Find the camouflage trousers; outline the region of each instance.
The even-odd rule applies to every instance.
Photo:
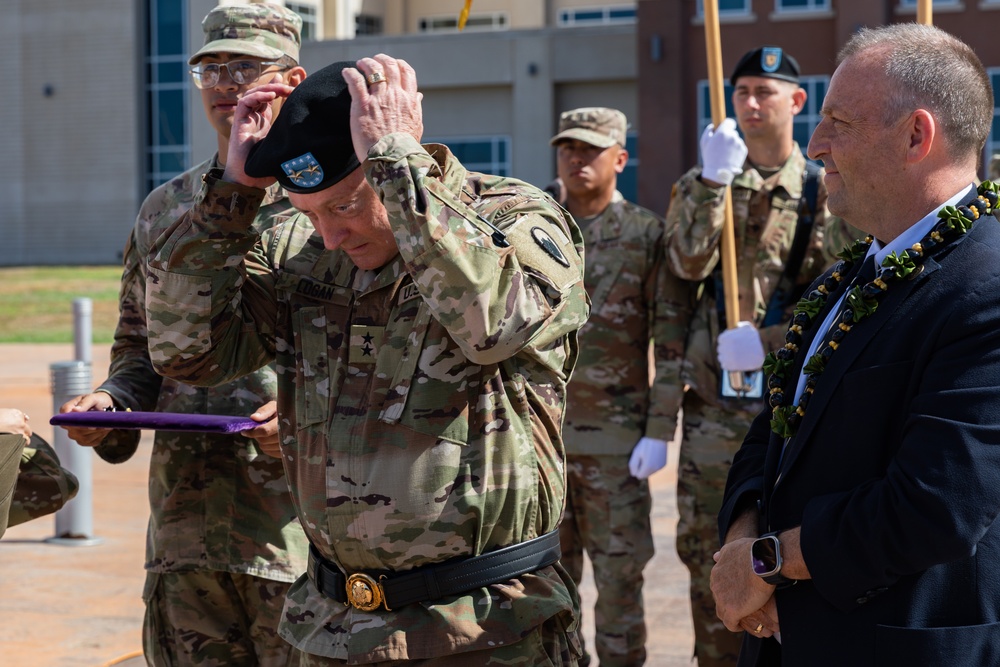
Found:
[[[568,630],[574,619],[557,616],[531,631],[524,639],[513,644],[485,651],[461,652],[424,660],[400,660],[364,663],[372,667],[578,667],[581,651],[576,629]],[[293,648],[288,667],[323,667],[352,664],[344,661],[306,653]]]
[[[291,648],[276,632],[289,583],[275,581],[251,575],[207,570],[189,570],[169,573],[148,572],[143,596],[146,606],[143,630],[143,647],[147,663],[157,667],[190,666],[217,667],[283,667],[288,664]]]
[[[577,585],[582,580],[583,552],[586,551],[592,563],[597,597],[594,609],[596,654],[602,667],[610,667],[642,665],[646,658],[646,633],[642,593],[644,568],[654,553],[650,522],[651,498],[647,482],[631,476],[628,467],[629,455],[587,456],[570,454],[567,458],[567,503],[560,527],[562,563]],[[586,654],[580,665],[590,665],[590,656]]]
[[[699,667],[720,667],[736,665],[743,634],[730,632],[717,616],[710,586],[710,573],[714,564],[713,555],[719,548],[718,523],[727,477],[732,460],[753,420],[762,408],[762,402],[729,400],[722,408],[705,403],[693,390],[685,395],[683,407],[684,420],[683,437],[679,454],[677,496],[679,518],[675,545],[679,557],[689,570],[691,606],[695,633],[695,652]]]

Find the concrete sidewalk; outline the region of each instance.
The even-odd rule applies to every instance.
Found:
[[[94,535],[103,541],[95,547],[70,547],[48,544],[44,540],[54,535],[54,518],[46,517],[9,529],[0,544],[0,665],[7,667],[89,667],[144,664],[141,658],[125,658],[141,650],[143,563],[148,506],[146,483],[152,437],[146,433],[136,456],[124,465],[110,465],[93,456]],[[678,667],[691,665],[693,635],[687,598],[688,575],[673,551],[676,522],[676,448],[671,448],[668,466],[650,479],[654,495],[653,516],[656,555],[646,569],[645,597],[649,635],[647,664],[653,667]],[[49,364],[73,359],[72,345],[33,345],[1,344],[0,349],[0,407],[18,407],[31,416],[32,427],[50,442],[54,428],[47,423],[53,411]],[[586,610],[592,606],[595,593],[588,571],[583,587],[585,634],[592,647],[593,617]],[[106,375],[109,345],[93,347],[94,385]]]

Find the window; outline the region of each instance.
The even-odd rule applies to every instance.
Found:
[[[316,4],[299,2],[286,2],[287,8],[297,13],[301,16],[303,22],[300,35],[303,42],[316,40],[320,38],[319,25],[318,9]]]
[[[933,8],[941,7],[956,6],[961,4],[960,0],[933,0],[932,5]],[[910,9],[916,9],[918,5],[918,0],[900,0],[899,4],[901,8]]]
[[[382,17],[374,15],[358,14],[355,18],[355,35],[357,36],[382,34],[383,30]]]
[[[146,90],[147,116],[145,120],[145,190],[150,191],[188,168],[191,156],[188,132],[188,97],[190,86],[187,61],[185,1],[181,0],[149,0],[147,21],[146,68]]]
[[[559,10],[558,25],[563,27],[590,25],[630,24],[636,21],[637,11],[635,5],[625,5],[621,6],[595,7]]]
[[[813,131],[821,119],[820,112],[829,82],[829,76],[806,76],[800,78],[800,86],[807,91],[807,99],[805,107],[793,120],[793,138],[799,145],[804,154]],[[711,121],[711,109],[708,82],[703,80],[698,83],[698,96],[699,137],[704,129]],[[733,90],[730,84],[726,81],[724,94],[726,101],[726,117],[736,117],[731,99]]]
[[[499,176],[508,176],[511,170],[510,153],[511,137],[503,135],[490,136],[452,137],[423,138],[421,143],[441,143],[447,145],[452,152],[466,169]]]
[[[468,18],[464,30],[473,31],[507,30],[509,25],[508,16],[504,11],[471,15]],[[454,15],[423,18],[419,21],[419,32],[458,32],[458,13]]]
[[[1000,67],[996,67],[987,69],[993,89],[994,109],[992,126],[986,142],[985,151],[984,170],[986,173],[980,175],[989,178],[993,178],[993,175],[989,173],[993,155],[1000,154]]]
[[[751,0],[719,0],[718,5],[718,9],[720,18],[727,16],[749,16],[751,13]],[[702,19],[704,16],[704,5],[703,0],[697,0],[696,6],[697,18]]]
[[[830,11],[830,0],[775,0],[775,11],[779,13],[785,12]]]

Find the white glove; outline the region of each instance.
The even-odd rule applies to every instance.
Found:
[[[729,329],[720,333],[717,343],[717,356],[720,366],[727,371],[754,371],[762,368],[765,356],[763,347],[758,330],[748,321],[740,321],[735,328]]]
[[[716,130],[712,124],[708,125],[702,135],[700,142],[703,164],[701,178],[725,185],[730,185],[736,175],[742,173],[748,150],[744,142],[737,132],[735,119],[726,118]]]
[[[634,448],[629,461],[629,469],[632,476],[638,479],[645,479],[666,465],[668,442],[648,437],[642,437]]]

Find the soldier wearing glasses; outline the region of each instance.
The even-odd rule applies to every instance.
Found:
[[[217,135],[218,153],[149,193],[125,248],[118,323],[108,380],[93,393],[68,402],[61,411],[112,409],[250,415],[262,425],[238,435],[158,432],[154,440],[149,483],[151,512],[147,541],[143,647],[149,664],[286,665],[290,647],[276,632],[286,592],[293,580],[306,568],[307,542],[295,515],[277,446],[274,367],[269,365],[238,380],[212,388],[199,388],[158,376],[151,366],[147,345],[146,282],[145,259],[152,242],[193,203],[206,172],[225,165],[236,103],[253,87],[271,82],[297,86],[306,74],[297,63],[302,18],[277,4],[217,6],[204,19],[205,44],[189,61],[195,85],[200,89],[206,115]],[[70,427],[70,436],[111,463],[124,462],[136,452],[139,432]],[[277,185],[268,188],[253,224],[262,232],[292,212],[284,191]]]

